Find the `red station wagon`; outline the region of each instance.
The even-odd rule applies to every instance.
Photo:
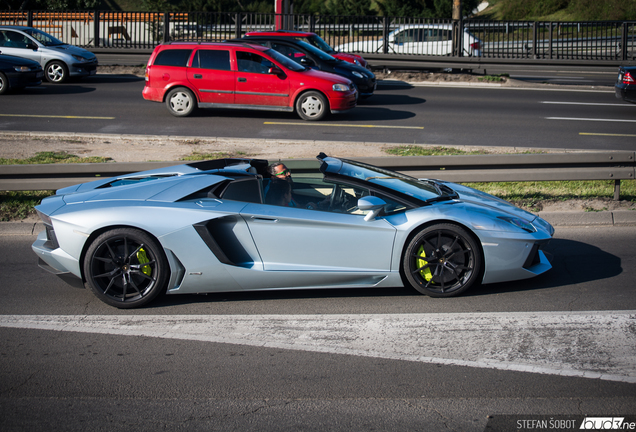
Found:
[[[330,113],[339,113],[355,108],[357,101],[357,91],[351,81],[338,75],[317,71],[294,62],[276,51],[260,46],[237,43],[215,43],[173,42],[156,46],[147,64],[143,94],[144,99],[157,102],[165,102],[168,109],[174,116],[188,116],[197,108],[218,108],[249,109],[296,112],[303,120],[320,120]]]

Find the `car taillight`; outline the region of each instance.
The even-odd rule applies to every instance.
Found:
[[[633,84],[636,82],[633,77],[632,77],[630,72],[625,72],[625,73],[622,79],[622,83],[625,84]]]
[[[146,67],[145,70],[145,81],[148,82],[149,80],[149,74],[148,67]]]
[[[475,43],[470,44],[470,48],[474,50],[479,50],[481,49],[480,44],[479,42],[475,42]]]

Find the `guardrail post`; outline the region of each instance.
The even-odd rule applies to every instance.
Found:
[[[311,32],[315,33],[316,23],[316,19],[315,15],[310,15],[309,20],[309,32]]]
[[[27,13],[27,26],[29,27],[33,27],[33,11],[29,10]]]
[[[614,183],[614,201],[620,201],[620,185],[621,181],[619,180],[615,180]]]

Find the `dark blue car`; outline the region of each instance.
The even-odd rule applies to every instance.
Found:
[[[360,98],[367,98],[373,95],[376,87],[376,77],[371,71],[363,67],[337,59],[321,50],[306,42],[268,36],[250,36],[242,39],[241,42],[245,42],[253,44],[257,44],[269,47],[285,55],[291,59],[307,67],[343,76],[351,80],[356,85]]]
[[[616,97],[632,103],[636,103],[636,66],[629,67],[627,66],[620,66],[619,69],[618,78],[615,87]]]
[[[35,86],[40,85],[44,76],[43,70],[39,63],[34,61],[13,56],[5,55],[0,54],[0,94],[4,94],[13,89],[20,89],[29,86]]]

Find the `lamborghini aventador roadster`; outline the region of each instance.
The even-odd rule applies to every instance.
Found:
[[[225,159],[198,162],[99,180],[62,189],[36,207],[45,227],[32,246],[43,268],[88,287],[105,303],[122,309],[143,306],[162,293],[174,294],[283,289],[394,287],[409,286],[434,298],[459,295],[474,285],[525,279],[547,272],[551,266],[541,248],[550,240],[555,230],[549,223],[500,199],[468,187],[438,180],[418,179],[359,162],[319,154],[320,172],[278,179],[268,174],[266,159]],[[281,190],[288,199],[278,199]]]

